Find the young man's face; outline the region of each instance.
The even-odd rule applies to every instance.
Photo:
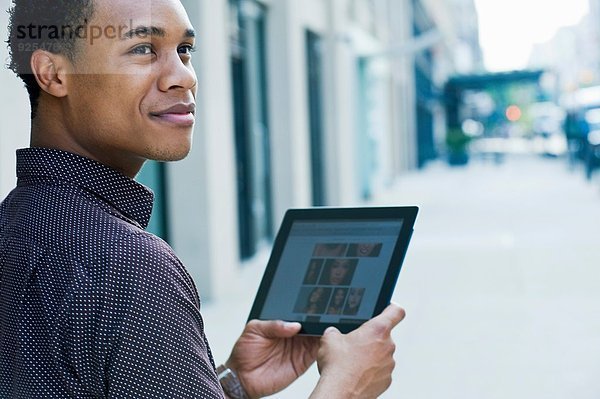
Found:
[[[195,98],[197,80],[191,61],[190,51],[194,44],[193,30],[184,8],[178,0],[95,0],[95,14],[89,23],[90,29],[103,30],[102,35],[82,41],[80,53],[74,64],[74,74],[69,79],[69,90],[65,104],[66,126],[83,155],[89,156],[129,174],[137,172],[136,168],[146,159],[169,161],[183,159],[190,150],[194,120]]]

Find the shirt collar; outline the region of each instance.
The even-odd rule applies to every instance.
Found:
[[[120,212],[140,225],[144,230],[147,226],[152,212],[154,194],[150,189],[130,178],[94,160],[71,153],[53,149],[38,148],[17,149],[17,175],[19,181],[41,177],[67,181],[91,192],[110,204]]]

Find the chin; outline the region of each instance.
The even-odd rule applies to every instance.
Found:
[[[186,143],[188,144],[177,147],[163,148],[157,148],[150,152],[148,159],[149,159],[161,162],[168,162],[179,161],[187,157],[191,150],[191,143]]]
[[[190,149],[187,149],[189,150],[180,153],[176,153],[172,154],[161,161],[169,162],[173,162],[178,161],[185,159],[188,155],[190,151]]]

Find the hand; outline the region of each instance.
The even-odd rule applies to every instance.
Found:
[[[298,323],[292,323],[280,321],[264,321],[252,320],[246,326],[242,334],[236,343],[226,364],[230,368],[236,373],[250,398],[256,398],[271,395],[284,389],[306,371],[315,361],[317,354],[319,342],[319,337],[297,336],[302,326]]]
[[[322,337],[317,361],[321,378],[310,399],[325,398],[330,399],[345,398],[376,398],[391,385],[391,373],[395,366],[393,355],[395,347],[391,337],[391,331],[405,316],[404,310],[397,305],[391,304],[381,314],[347,335],[343,335],[333,327],[328,328]]]

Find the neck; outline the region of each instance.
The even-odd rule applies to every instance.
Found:
[[[55,117],[49,118],[46,112],[40,109],[31,123],[31,132],[30,147],[40,147],[60,150],[76,154],[99,162],[119,172],[124,175],[133,179],[140,171],[145,161],[144,159],[132,159],[126,164],[122,163],[125,157],[121,157],[113,151],[108,150],[104,151],[99,148],[93,148],[93,145],[84,146],[77,139],[78,135],[72,133],[65,123],[60,119]]]
[[[133,179],[139,172],[144,164],[145,159],[124,155],[111,148],[103,148],[88,140],[78,131],[77,127],[70,126],[66,118],[62,117],[64,113],[59,104],[48,104],[48,101],[40,101],[36,116],[31,121],[31,137],[30,146],[48,148],[70,152],[99,162]]]

